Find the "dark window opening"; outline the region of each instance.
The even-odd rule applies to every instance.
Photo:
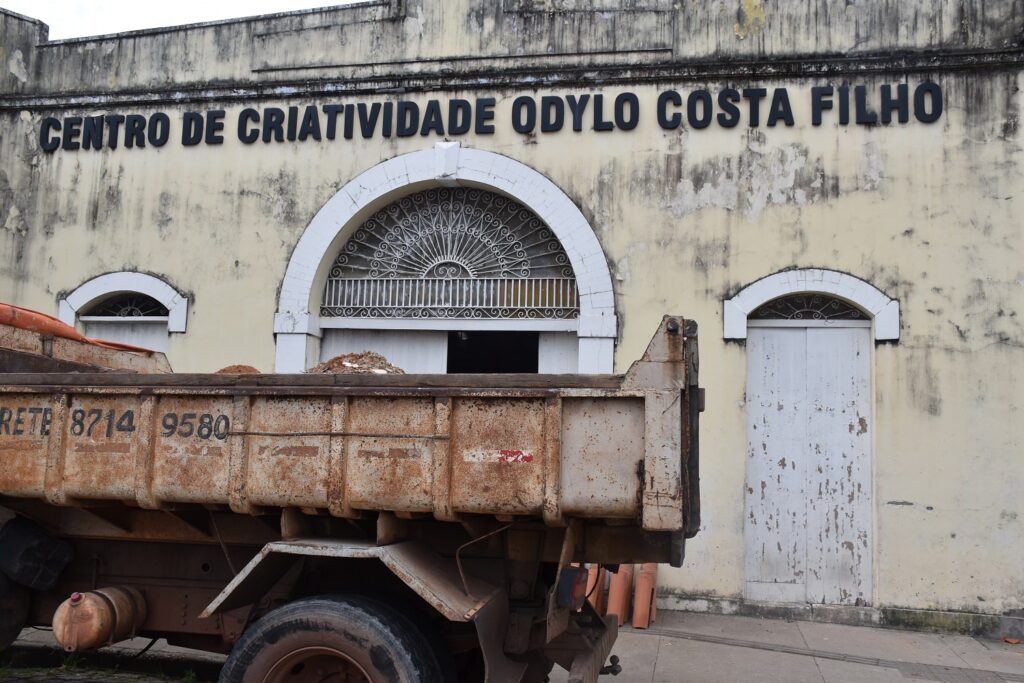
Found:
[[[168,309],[156,299],[140,293],[121,293],[112,296],[90,307],[88,311],[83,311],[80,315],[91,316],[124,317],[165,317],[169,315]]]
[[[454,331],[448,334],[447,369],[448,373],[538,373],[539,336],[537,332]]]

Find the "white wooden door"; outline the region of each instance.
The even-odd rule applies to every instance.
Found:
[[[556,332],[540,332],[538,339],[538,372],[544,374],[562,374],[578,372],[579,338],[576,333]]]
[[[166,352],[168,348],[169,336],[167,319],[141,322],[128,319],[113,321],[107,320],[99,321],[83,319],[83,330],[85,335],[94,338],[137,346],[159,352]]]
[[[793,321],[751,321],[747,339],[747,444],[745,526],[745,597],[750,600],[831,604],[869,604],[872,596],[872,503],[870,385],[871,333],[864,321],[805,327]]]

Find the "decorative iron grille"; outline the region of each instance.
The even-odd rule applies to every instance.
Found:
[[[858,308],[840,299],[827,295],[814,293],[808,294],[801,293],[784,296],[773,300],[756,309],[748,318],[753,319],[798,320],[864,320],[868,317]]]
[[[82,314],[87,316],[122,317],[165,317],[169,315],[169,311],[165,306],[155,299],[146,295],[137,293],[125,293],[113,296],[93,306],[86,312]]]
[[[390,204],[360,226],[344,246],[331,267],[320,313],[327,317],[482,319],[577,318],[580,310],[575,277],[567,255],[550,228],[532,212],[516,202],[492,192],[465,188],[444,188],[415,193]]]

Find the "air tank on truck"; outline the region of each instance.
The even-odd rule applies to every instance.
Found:
[[[162,354],[99,343],[39,314],[0,305],[0,604],[0,646],[7,647],[24,626],[52,626],[59,645],[70,652],[92,649],[135,636],[164,638],[171,644],[228,654],[221,681],[308,681],[332,677],[374,683],[455,681],[540,682],[555,665],[568,669],[570,682],[592,682],[620,667],[605,664],[618,632],[615,617],[600,616],[586,600],[587,564],[609,568],[635,563],[682,564],[685,542],[699,530],[698,417],[704,399],[698,385],[697,324],[678,316],[665,316],[643,355],[623,375],[391,375],[173,374]]]

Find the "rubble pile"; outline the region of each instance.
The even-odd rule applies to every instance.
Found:
[[[327,374],[405,374],[403,370],[393,365],[383,356],[374,352],[366,351],[364,352],[342,354],[321,363],[309,369],[306,373]]]
[[[241,364],[233,364],[220,369],[214,374],[261,374],[259,370],[251,365]]]

